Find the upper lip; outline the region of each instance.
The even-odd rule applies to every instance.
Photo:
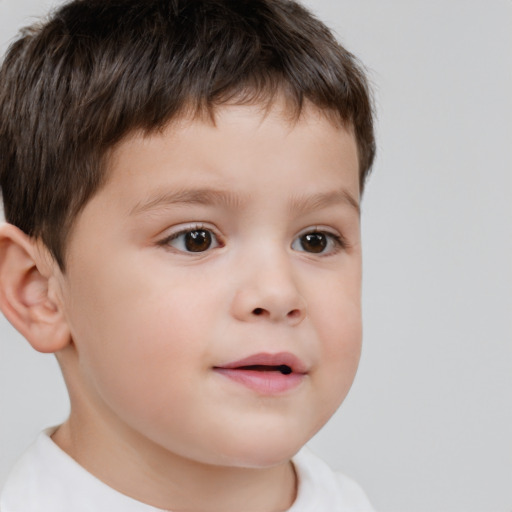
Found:
[[[242,359],[215,366],[215,368],[222,369],[234,369],[252,366],[267,366],[272,367],[287,366],[295,373],[300,373],[305,374],[308,370],[306,364],[293,354],[288,352],[280,352],[278,353],[260,353],[254,354]]]

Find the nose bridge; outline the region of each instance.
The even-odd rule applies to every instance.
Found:
[[[285,249],[281,249],[276,246],[268,246],[258,252],[243,264],[243,269],[235,295],[234,304],[235,315],[240,319],[246,320],[265,319],[273,321],[286,321],[294,323],[300,322],[306,314],[306,303],[301,293],[299,278],[294,268],[290,255]]]

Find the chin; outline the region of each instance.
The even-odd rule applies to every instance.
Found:
[[[229,448],[224,447],[220,456],[222,460],[221,464],[235,467],[260,469],[272,467],[288,462],[302,447],[309,439],[302,436],[295,438],[288,433],[284,432],[278,436],[259,436],[230,443]]]
[[[302,447],[299,447],[294,450],[282,450],[278,453],[272,452],[265,452],[261,450],[257,452],[240,454],[236,457],[230,458],[226,465],[233,467],[253,469],[264,469],[278,466],[288,462],[300,449]]]

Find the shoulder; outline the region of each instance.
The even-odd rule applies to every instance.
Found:
[[[53,494],[55,486],[60,480],[61,473],[63,469],[59,455],[54,448],[50,436],[53,429],[42,432],[17,462],[10,472],[0,495],[0,512],[38,512],[44,509],[43,507],[53,505],[47,502],[48,497]]]
[[[64,452],[51,440],[50,436],[53,429],[49,429],[41,434],[13,468],[0,495],[0,512],[109,512],[121,510],[125,512],[162,512],[157,509],[139,502],[112,489],[89,473]]]
[[[32,508],[26,506],[27,502],[32,499],[37,494],[36,489],[37,475],[41,469],[37,462],[41,448],[41,440],[39,436],[36,441],[31,445],[11,470],[5,482],[0,494],[0,512],[16,512],[20,510],[32,512]],[[23,504],[23,509],[19,506]]]
[[[293,459],[298,478],[298,490],[296,502],[288,512],[309,512],[316,511],[343,512],[375,512],[364,492],[356,482],[343,474],[335,472],[322,460],[307,448],[303,448]]]

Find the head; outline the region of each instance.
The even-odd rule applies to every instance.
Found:
[[[359,201],[374,155],[371,106],[366,81],[356,61],[313,16],[296,3],[282,0],[118,0],[79,0],[64,6],[45,24],[28,30],[10,49],[0,74],[0,110],[1,180],[6,217],[11,226],[4,230],[0,252],[1,306],[8,317],[38,350],[57,352],[75,409],[96,419],[97,433],[109,423],[137,445],[162,447],[167,453],[214,465],[270,466],[286,460],[326,422],[348,392],[357,368],[361,339]]]
[[[248,104],[271,105],[276,97],[285,97],[290,117],[298,118],[307,101],[318,107],[332,120],[353,130],[358,149],[361,190],[373,160],[374,146],[371,106],[365,77],[353,56],[339,45],[323,24],[294,1],[233,1],[127,0],[107,3],[101,0],[75,1],[61,8],[44,24],[26,29],[9,50],[0,73],[0,178],[6,219],[31,237],[41,239],[61,267],[65,268],[66,241],[78,213],[106,180],[109,151],[129,133],[140,130],[147,134],[156,132],[183,115],[211,115],[223,104]]]

